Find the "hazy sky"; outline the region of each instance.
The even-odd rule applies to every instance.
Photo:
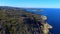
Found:
[[[8,6],[19,7],[23,7],[36,8],[60,8],[60,0],[0,0],[0,6]]]

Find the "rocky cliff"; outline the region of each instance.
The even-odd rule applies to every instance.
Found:
[[[46,16],[40,15],[39,14],[36,14],[32,12],[28,12],[28,11],[26,11],[26,9],[23,9],[23,8],[13,8],[13,7],[0,7],[0,34],[48,34],[49,33],[49,28],[53,28],[47,25],[46,25],[46,21],[45,21],[47,19]],[[49,27],[49,28],[48,27]]]

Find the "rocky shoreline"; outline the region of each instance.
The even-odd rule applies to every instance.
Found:
[[[36,14],[32,12],[29,12],[24,9],[20,8],[16,8],[10,7],[12,8],[8,7],[0,7],[0,34],[48,34],[49,33],[49,29],[51,29],[53,27],[46,22],[47,18],[47,17],[42,15]]]

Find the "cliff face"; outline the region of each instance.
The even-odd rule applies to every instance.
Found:
[[[7,7],[9,8],[5,7],[0,7],[0,34],[48,34],[48,33],[44,33],[44,29],[48,31],[49,33],[48,29],[49,28],[45,28],[46,24],[45,26],[46,22],[45,21],[46,19],[47,18],[41,15],[36,14],[32,12],[29,12],[24,9],[20,8],[21,9],[17,8],[11,8]],[[48,25],[48,27],[49,27],[49,26]]]

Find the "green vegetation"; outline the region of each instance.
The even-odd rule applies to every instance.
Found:
[[[4,8],[6,9],[0,8],[0,22],[1,26],[0,24],[1,28],[0,26],[0,32],[6,31],[5,32],[5,34],[33,34],[31,33],[38,34],[36,33],[41,34],[41,29],[40,28],[41,24],[41,20],[40,16],[42,15],[35,14],[31,12],[27,12],[26,10],[20,9],[22,10],[18,9],[14,8],[15,9],[11,8]],[[2,32],[1,34],[3,34]],[[37,26],[37,24],[38,24],[38,25]]]

